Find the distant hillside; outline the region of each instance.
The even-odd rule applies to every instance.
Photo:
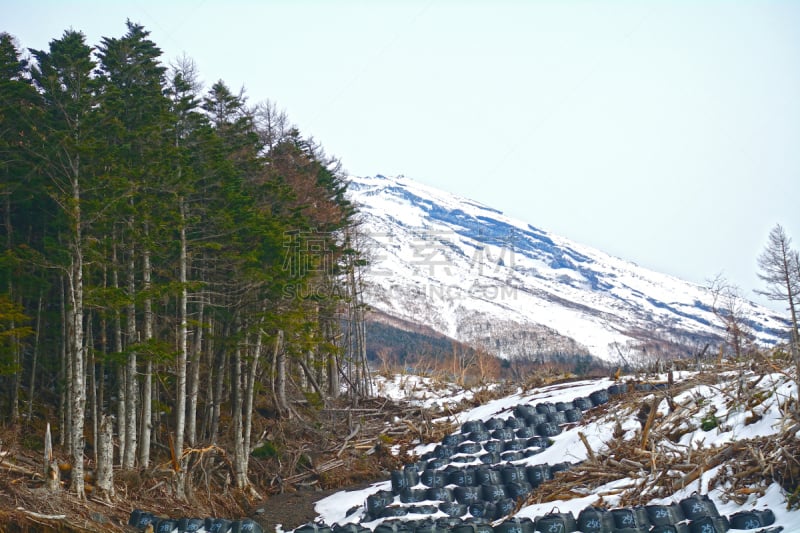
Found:
[[[434,331],[408,323],[401,327],[396,320],[387,320],[387,316],[377,320],[373,319],[367,321],[367,355],[369,360],[379,363],[384,360],[402,366],[415,363],[421,360],[442,361],[452,356],[454,349],[463,350],[474,353],[474,349]]]
[[[395,371],[399,368],[409,372],[444,374],[452,377],[460,367],[465,379],[474,383],[494,379],[526,379],[532,374],[565,372],[580,375],[606,375],[609,367],[603,361],[580,350],[555,353],[533,357],[518,357],[509,360],[497,357],[491,350],[474,347],[447,337],[424,326],[391,317],[380,312],[372,312],[367,323],[367,356],[372,367],[379,371]],[[481,357],[483,361],[483,367],[478,361]],[[459,361],[454,363],[454,357]]]

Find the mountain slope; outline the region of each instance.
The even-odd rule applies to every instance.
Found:
[[[427,326],[460,341],[479,345],[502,357],[543,357],[588,353],[607,360],[633,356],[691,355],[707,343],[716,344],[725,332],[711,310],[712,296],[707,289],[664,274],[657,273],[503,215],[500,211],[401,177],[377,177],[352,177],[348,188],[351,199],[359,205],[364,221],[363,228],[371,253],[366,292],[367,303],[386,314]],[[760,343],[773,343],[781,339],[786,325],[768,309],[748,302],[745,311],[749,325]]]

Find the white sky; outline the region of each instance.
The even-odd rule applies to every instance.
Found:
[[[68,28],[83,31],[91,45],[124,34],[126,17],[147,27],[168,63],[184,53],[195,60],[207,86],[220,78],[235,90],[243,86],[252,104],[269,99],[283,107],[304,135],[313,135],[355,175],[398,174],[480,201],[542,228],[662,272],[702,284],[721,272],[750,298],[758,286],[756,260],[774,223],[781,223],[799,247],[800,239],[800,1],[492,1],[213,1],[197,2],[0,0],[0,29],[17,37],[22,47],[42,48]]]

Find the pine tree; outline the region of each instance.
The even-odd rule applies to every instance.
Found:
[[[25,293],[35,293],[40,285],[39,277],[31,272],[24,260],[26,248],[31,245],[31,235],[41,236],[41,224],[30,216],[32,209],[31,192],[41,187],[41,183],[31,183],[32,164],[29,145],[34,131],[33,125],[38,107],[38,96],[27,79],[28,63],[22,59],[12,36],[6,33],[0,33],[0,222],[3,228],[3,252],[0,256],[0,295],[8,300],[8,305],[24,306]],[[0,383],[8,382],[2,388],[10,393],[10,419],[15,423],[19,416],[20,390],[24,367],[22,359],[22,337],[13,335],[5,338],[4,354],[7,358],[0,367]],[[12,320],[7,327],[15,329],[18,325]],[[20,232],[18,228],[28,228],[34,231]],[[31,366],[31,379],[36,374]]]
[[[71,30],[65,32],[61,39],[51,41],[48,51],[32,51],[39,65],[31,71],[40,92],[45,112],[39,143],[33,150],[37,152],[39,169],[50,180],[47,189],[51,198],[60,208],[65,221],[61,229],[66,246],[66,254],[61,262],[66,288],[66,353],[72,370],[69,388],[69,418],[71,425],[69,440],[73,464],[71,490],[81,498],[85,497],[83,461],[86,384],[83,372],[86,350],[84,335],[84,258],[89,217],[84,207],[87,203],[83,193],[91,188],[95,174],[91,164],[93,146],[94,102],[94,85],[91,75],[95,65],[91,57],[91,48],[87,45],[83,34]]]
[[[165,211],[160,206],[161,190],[157,186],[164,171],[163,163],[168,155],[164,131],[168,102],[163,93],[165,68],[158,61],[162,51],[148,37],[149,33],[142,26],[128,21],[126,34],[120,38],[104,38],[99,49],[103,121],[109,152],[106,177],[118,190],[116,197],[126,199],[125,225],[118,229],[124,245],[126,280],[126,354],[127,358],[125,392],[126,412],[125,428],[124,467],[132,468],[137,460],[137,445],[140,465],[149,463],[151,428],[149,403],[151,394],[152,362],[149,356],[143,377],[145,381],[144,418],[138,422],[138,356],[143,346],[148,347],[153,339],[152,301],[149,295],[152,288],[153,233],[162,221],[153,219]],[[144,290],[144,320],[141,326],[137,323],[137,294]],[[138,275],[139,271],[137,263],[141,265],[141,282]]]

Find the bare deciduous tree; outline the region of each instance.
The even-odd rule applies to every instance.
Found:
[[[255,118],[258,134],[264,147],[267,151],[271,150],[286,137],[292,126],[285,111],[278,108],[275,102],[268,100],[257,105],[255,109]]]
[[[727,341],[733,351],[736,358],[740,359],[747,344],[752,340],[752,333],[747,326],[744,300],[738,287],[730,283],[720,273],[708,284],[712,297],[712,311],[722,323],[726,331]]]

